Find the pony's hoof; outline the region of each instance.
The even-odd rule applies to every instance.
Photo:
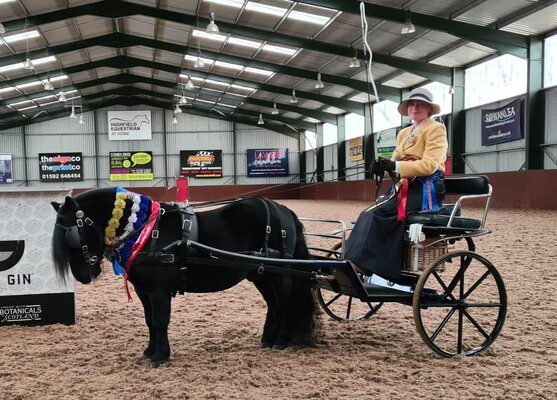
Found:
[[[275,350],[285,350],[286,346],[287,345],[282,345],[276,344],[271,347]]]
[[[151,361],[149,364],[149,368],[154,369],[158,368],[162,366],[167,362],[165,361]]]
[[[139,363],[143,363],[145,361],[150,360],[150,357],[142,353],[136,359],[137,362]]]
[[[273,345],[269,342],[261,342],[260,344],[260,348],[264,349],[269,348],[273,347],[271,346]]]

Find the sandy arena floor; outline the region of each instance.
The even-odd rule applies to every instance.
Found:
[[[447,359],[437,356],[423,343],[414,327],[412,307],[386,303],[370,321],[336,322],[323,315],[323,341],[317,348],[290,348],[280,351],[258,348],[265,312],[264,301],[248,281],[224,292],[211,294],[178,296],[173,302],[173,312],[169,333],[173,352],[169,363],[158,369],[150,369],[134,360],[146,344],[147,331],[143,321],[142,309],[136,296],[128,304],[121,280],[107,270],[93,285],[76,285],[78,322],[73,326],[56,325],[32,328],[13,326],[0,328],[0,400],[35,399],[51,400],[72,399],[429,399],[557,399],[557,393],[557,249],[557,212],[491,210],[487,224],[494,233],[477,239],[477,251],[488,258],[503,276],[508,294],[508,316],[501,335],[486,353],[472,357]],[[301,217],[338,217],[350,223],[367,204],[362,202],[310,201],[283,201]]]

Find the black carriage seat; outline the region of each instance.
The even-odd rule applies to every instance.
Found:
[[[436,212],[425,211],[415,214],[408,215],[406,220],[408,224],[420,224],[424,225],[423,229],[424,233],[439,234],[464,233],[464,232],[475,231],[484,229],[492,191],[492,187],[489,183],[487,176],[480,175],[478,176],[449,176],[445,178],[445,187],[446,195],[455,195],[459,196],[455,203],[456,204],[446,205]],[[461,216],[462,202],[469,199],[475,199],[477,198],[485,198],[484,214],[481,220]]]

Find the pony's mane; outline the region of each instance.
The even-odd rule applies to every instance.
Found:
[[[55,225],[52,237],[52,256],[55,270],[59,278],[64,281],[69,268],[69,251],[66,244],[65,235],[66,231],[62,228]],[[81,206],[89,204],[94,204],[96,199],[107,196],[114,195],[115,191],[114,187],[111,188],[95,189],[82,192],[72,198]],[[65,213],[65,205],[62,205],[59,211],[56,219],[56,223],[60,223],[60,215]]]

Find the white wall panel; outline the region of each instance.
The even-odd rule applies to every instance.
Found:
[[[323,178],[325,182],[338,180],[338,157],[337,152],[338,146],[336,143],[324,147],[324,169],[325,173]]]
[[[557,110],[557,87],[547,90],[545,94],[546,98],[545,102],[546,106],[545,118],[546,122],[545,126],[544,143],[547,145],[543,147],[544,153],[544,163],[543,165],[545,169],[557,169],[557,113],[554,111]]]

